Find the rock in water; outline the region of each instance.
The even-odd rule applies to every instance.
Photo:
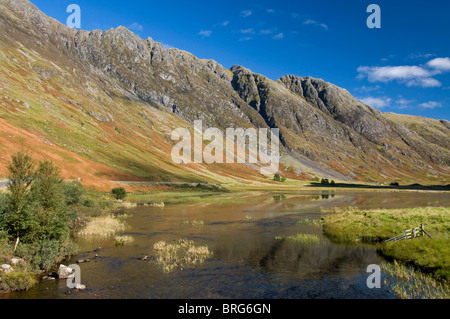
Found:
[[[68,267],[64,265],[60,265],[58,272],[58,275],[59,279],[65,279],[69,278],[69,276],[73,273],[73,269]]]
[[[86,288],[86,286],[82,284],[76,284],[75,289],[80,290],[85,290]]]

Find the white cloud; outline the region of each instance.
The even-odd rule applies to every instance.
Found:
[[[357,70],[359,73],[358,78],[362,79],[366,77],[371,82],[385,82],[385,83],[396,80],[402,83],[406,83],[408,86],[431,87],[441,86],[440,82],[432,77],[434,73],[420,66],[396,66],[374,67],[361,66]]]
[[[375,108],[380,109],[390,106],[391,100],[392,102],[391,98],[381,97],[368,97],[360,99],[360,101],[367,105],[371,106]]]
[[[317,22],[315,20],[309,19],[304,22],[305,25],[312,24],[316,24]]]
[[[450,71],[450,58],[448,57],[444,57],[446,58],[436,58],[426,63],[428,64],[425,64],[429,67],[434,69],[440,72],[446,72]]]
[[[231,22],[229,21],[223,21],[225,22],[221,23],[221,26],[225,26],[223,27],[229,26],[227,25]]]
[[[278,33],[277,35],[273,36],[273,39],[278,40],[280,40],[284,38],[284,34],[282,33]]]
[[[254,13],[250,10],[244,10],[242,11],[241,12],[241,17],[246,18],[252,15]]]
[[[382,82],[386,83],[392,81],[397,81],[400,83],[405,84],[409,87],[421,87],[425,88],[434,87],[441,87],[442,83],[438,80],[434,78],[434,76],[445,72],[450,72],[450,58],[447,57],[443,58],[436,58],[427,62],[425,65],[397,66],[372,67],[366,66],[361,66],[357,69],[359,79],[367,78],[369,82]]]
[[[361,66],[357,70],[360,74],[359,76],[362,78],[367,77],[370,82],[388,82],[394,80],[406,80],[418,78],[423,77],[430,77],[432,74],[427,70],[421,67],[417,66],[396,66],[374,67]]]
[[[415,102],[414,100],[408,100],[400,96],[395,102],[397,106],[399,109],[403,109],[408,108],[411,104]]]
[[[274,13],[276,12],[272,9],[267,9],[267,11],[266,9],[267,13]]]
[[[304,24],[307,25],[316,25],[323,28],[324,30],[328,30],[328,26],[327,25],[322,23],[318,23],[318,22],[312,19],[308,19],[304,21]]]
[[[372,86],[365,86],[363,85],[362,87],[354,89],[357,91],[362,92],[368,92],[375,91],[381,89],[381,86],[380,85]]]
[[[428,59],[436,55],[431,53],[425,53],[420,52],[416,53],[408,54],[407,59],[414,59],[412,60],[419,59]]]
[[[259,31],[259,34],[263,35],[267,35],[275,33],[274,32],[274,31],[270,29],[263,29]]]
[[[419,78],[408,81],[407,84],[408,87],[420,87],[427,88],[434,87],[438,87],[442,86],[442,83],[439,81],[435,79],[430,77],[431,78]]]
[[[243,37],[238,40],[240,41],[249,41],[253,39],[253,37],[249,36],[245,37]]]
[[[144,30],[143,26],[136,22],[133,23],[127,27],[129,30],[136,31],[140,32]]]
[[[433,109],[443,107],[443,105],[441,102],[431,101],[430,101],[425,103],[419,104],[419,107],[427,109]]]
[[[245,34],[255,34],[255,32],[253,28],[249,28],[247,29],[243,29],[239,31],[240,33]]]
[[[204,37],[210,37],[212,35],[212,31],[210,30],[202,30],[199,32],[199,36],[200,35]]]

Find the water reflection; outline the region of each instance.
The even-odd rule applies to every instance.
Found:
[[[381,261],[374,247],[361,245],[336,245],[323,236],[321,228],[309,223],[297,223],[301,220],[321,218],[321,210],[335,207],[392,208],[423,206],[450,206],[450,198],[445,193],[395,193],[346,192],[335,192],[275,193],[228,194],[204,198],[200,201],[187,204],[168,205],[164,208],[140,207],[130,212],[131,217],[126,220],[131,227],[126,234],[134,237],[134,243],[124,246],[116,246],[113,239],[101,240],[80,240],[81,253],[65,262],[69,264],[81,259],[90,259],[91,262],[81,264],[83,284],[87,286],[87,290],[68,295],[64,282],[41,282],[28,292],[7,295],[0,298],[252,298],[394,298],[386,288],[371,290],[366,287],[367,266]],[[171,242],[185,238],[199,246],[205,246],[212,252],[211,257],[192,268],[165,273],[155,261],[154,245],[160,241]],[[284,238],[301,233],[313,235],[321,239],[315,243],[292,241]]]

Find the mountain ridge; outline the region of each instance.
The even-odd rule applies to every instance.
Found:
[[[30,121],[26,115],[10,112],[19,108],[15,103],[9,102],[9,108],[4,107],[0,116],[28,130],[43,131],[44,123],[56,128],[58,120],[78,132],[80,141],[74,142],[74,149],[82,149],[87,126],[98,134],[97,142],[119,139],[123,142],[113,142],[118,151],[132,147],[140,169],[124,169],[132,175],[142,179],[142,171],[155,170],[155,165],[146,159],[148,152],[141,149],[148,139],[158,140],[160,150],[165,148],[165,154],[150,156],[166,163],[160,174],[177,180],[200,172],[212,180],[238,175],[249,179],[264,180],[249,167],[219,167],[220,176],[214,175],[218,168],[204,165],[188,168],[174,168],[169,159],[172,142],[168,138],[171,129],[177,128],[172,123],[185,127],[200,119],[204,121],[206,127],[252,127],[279,128],[281,136],[283,172],[295,178],[331,177],[340,180],[380,181],[403,180],[447,180],[450,174],[449,127],[445,121],[427,119],[428,131],[421,128],[419,119],[405,116],[385,114],[357,100],[346,90],[320,79],[288,75],[274,81],[241,66],[232,66],[229,70],[213,60],[200,59],[188,52],[174,48],[165,49],[163,45],[150,38],[144,40],[123,26],[104,31],[98,30],[87,31],[71,29],[48,17],[27,0],[0,0],[0,52],[8,62],[2,64],[0,81],[7,84],[5,97],[21,100],[20,89],[30,95],[27,104],[31,106],[25,112],[35,111],[40,121]],[[90,151],[88,157],[105,165],[117,165],[101,156]],[[68,141],[54,132],[47,135],[46,139],[69,145]],[[55,107],[53,121],[43,117],[47,104]],[[40,94],[31,91],[28,83],[35,83]],[[142,140],[142,145],[137,147],[134,136]],[[8,73],[20,75],[13,81]],[[123,144],[125,134],[130,145]],[[148,174],[148,178],[159,178],[154,174]]]

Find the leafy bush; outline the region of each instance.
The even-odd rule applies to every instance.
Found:
[[[16,255],[22,258],[28,262],[32,269],[47,270],[57,263],[74,253],[76,249],[76,245],[71,242],[61,242],[57,240],[51,240],[45,239],[26,244],[20,243],[17,248]]]
[[[127,195],[127,194],[126,190],[122,187],[118,188],[116,188],[112,189],[112,193],[115,199],[120,200],[124,199]]]
[[[19,271],[15,271],[10,273],[2,275],[0,282],[0,292],[7,292],[27,290],[31,288],[37,281],[35,277],[32,273],[28,272]]]
[[[87,200],[84,200],[82,205],[85,207],[91,208],[95,207],[95,203],[94,201],[90,199],[85,199]]]
[[[277,182],[280,182],[281,180],[281,178],[279,174],[275,174],[273,180]]]
[[[333,180],[330,181],[329,179],[322,179],[321,182],[321,184],[326,185],[335,185],[335,181]]]
[[[64,189],[64,193],[67,205],[79,205],[85,193],[85,189],[81,183],[75,181],[70,183],[65,183],[63,187]]]

